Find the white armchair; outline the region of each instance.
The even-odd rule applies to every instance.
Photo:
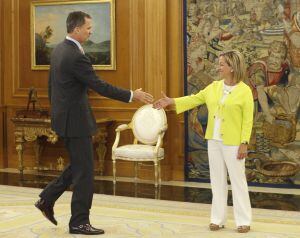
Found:
[[[116,128],[116,138],[112,148],[113,174],[113,181],[116,185],[116,160],[124,160],[131,161],[135,162],[135,180],[137,177],[138,163],[144,161],[151,161],[154,163],[155,179],[155,184],[156,188],[161,182],[160,162],[164,157],[164,150],[162,147],[163,137],[167,128],[167,120],[165,112],[163,109],[159,110],[153,108],[152,104],[148,104],[141,107],[136,111],[130,123],[121,125]],[[121,131],[128,130],[126,129],[131,129],[133,133],[134,137],[133,144],[119,146],[119,143]]]

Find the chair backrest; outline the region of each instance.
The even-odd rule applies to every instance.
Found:
[[[141,142],[145,144],[152,145],[156,143],[158,138],[159,132],[164,128],[167,126],[167,119],[165,111],[162,109],[160,110],[154,109],[152,104],[148,104],[141,107],[136,111],[133,117],[132,122],[132,127],[133,133],[136,139]]]

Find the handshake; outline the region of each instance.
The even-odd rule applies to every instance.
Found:
[[[174,100],[175,99],[167,97],[162,91],[162,98],[153,102],[154,100],[153,96],[150,94],[146,92],[142,91],[141,87],[140,89],[135,89],[137,90],[133,91],[133,100],[136,101],[140,101],[140,102],[148,104],[153,103],[153,108],[157,109],[161,109],[174,104]]]

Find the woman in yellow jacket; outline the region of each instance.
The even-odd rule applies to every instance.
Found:
[[[208,109],[208,124],[205,137],[208,141],[208,154],[210,169],[210,177],[213,197],[212,202],[210,230],[214,231],[224,227],[226,221],[227,211],[227,198],[228,194],[227,175],[228,170],[232,188],[234,215],[237,227],[237,231],[243,233],[249,231],[252,217],[251,211],[251,207],[245,173],[245,158],[247,155],[247,146],[249,142],[253,123],[253,98],[251,90],[243,81],[246,77],[246,68],[244,58],[240,52],[233,50],[219,54],[219,72],[222,80],[215,81],[195,95],[186,96],[178,98],[170,98],[163,94],[163,97],[154,103],[154,108],[160,109],[172,105],[176,105],[176,112],[179,113],[189,110],[202,104],[206,104]]]

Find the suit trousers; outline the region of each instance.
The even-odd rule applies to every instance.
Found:
[[[71,184],[73,187],[73,191],[71,205],[71,218],[68,226],[77,226],[83,224],[90,223],[89,218],[89,211],[92,205],[93,191],[93,183],[94,179],[93,172],[93,146],[91,137],[76,137],[68,138],[64,138],[65,145],[69,155],[70,163],[58,178],[49,183],[39,196],[49,204],[53,204]]]
[[[227,172],[228,171],[232,189],[233,205],[234,217],[237,226],[246,225],[250,225],[252,217],[250,200],[245,172],[245,159],[239,160],[237,158],[239,146],[232,146],[224,145],[222,141],[212,140],[208,140],[208,152],[210,172],[211,187],[213,196],[212,200],[211,217],[211,223],[219,225],[225,225],[227,216],[227,199],[228,195]]]

